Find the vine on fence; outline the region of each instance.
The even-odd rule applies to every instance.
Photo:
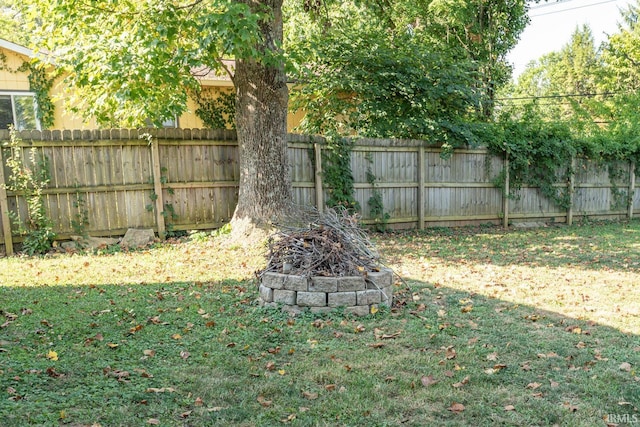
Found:
[[[6,188],[25,198],[27,209],[25,222],[21,218],[18,212],[10,212],[9,215],[18,229],[20,235],[24,236],[23,243],[23,250],[29,255],[46,253],[51,248],[56,235],[53,230],[53,225],[46,211],[44,196],[44,191],[50,181],[48,159],[44,156],[38,156],[36,148],[31,148],[28,155],[29,165],[23,162],[22,148],[20,146],[20,140],[14,128],[10,126],[10,142],[6,145],[9,151],[6,163],[11,171]]]
[[[507,119],[502,121],[495,127],[494,132],[488,139],[488,150],[494,154],[501,155],[507,154],[509,159],[509,197],[517,199],[522,186],[526,184],[538,188],[541,194],[563,209],[569,209],[571,202],[571,196],[567,187],[560,187],[555,184],[559,181],[568,182],[572,173],[571,166],[571,158],[577,154],[576,147],[568,141],[572,140],[570,132],[566,125],[555,123],[544,123],[534,118],[525,116],[521,120],[515,121]],[[505,173],[504,169],[494,180],[494,185],[504,190]]]
[[[87,227],[89,225],[88,214],[88,209],[86,206],[86,200],[79,191],[76,191],[75,200],[72,205],[78,210],[71,221],[72,228],[75,234],[80,236],[84,238],[88,238]]]
[[[326,136],[327,146],[322,152],[323,183],[327,191],[329,196],[325,203],[329,207],[342,206],[352,213],[357,212],[360,208],[359,204],[355,198],[354,180],[351,167],[350,156],[354,144],[353,140],[336,135]]]
[[[366,156],[367,163],[366,177],[367,181],[372,187],[372,194],[368,201],[368,205],[370,209],[370,214],[374,222],[372,227],[375,231],[384,232],[388,229],[388,220],[390,219],[390,215],[384,212],[384,205],[381,192],[376,185],[377,177],[373,174],[372,167],[373,162],[371,153],[367,153]]]

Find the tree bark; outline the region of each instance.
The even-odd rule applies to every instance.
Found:
[[[261,227],[281,218],[291,206],[292,198],[291,182],[287,157],[287,125],[288,91],[285,72],[279,49],[283,36],[282,13],[282,0],[238,0],[249,5],[254,10],[264,12],[265,8],[270,12],[268,16],[261,24],[261,40],[258,49],[262,54],[260,59],[237,58],[234,80],[236,91],[236,123],[239,148],[239,165],[240,169],[238,202],[232,221],[232,228],[239,223]]]

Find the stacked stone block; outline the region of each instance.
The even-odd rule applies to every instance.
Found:
[[[393,299],[393,272],[387,268],[377,272],[369,272],[362,276],[331,277],[315,276],[308,278],[302,276],[270,272],[265,272],[262,276],[259,292],[262,303],[275,306],[279,304],[296,309],[310,308],[314,312],[328,312],[339,307],[345,307],[345,312],[357,315],[368,315],[373,307],[380,305],[391,306]]]

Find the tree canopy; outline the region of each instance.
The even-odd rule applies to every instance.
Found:
[[[316,133],[337,132],[342,134],[375,137],[423,138],[435,142],[454,145],[473,142],[473,122],[490,120],[496,89],[510,78],[510,68],[505,59],[507,53],[515,44],[527,21],[525,0],[458,1],[428,0],[419,2],[404,1],[386,2],[384,8],[377,2],[347,1],[336,7],[312,9],[313,14],[303,14],[292,3],[286,11],[290,17],[286,28],[285,46],[294,67],[292,73],[300,84],[293,94],[294,106],[307,112],[303,130]]]

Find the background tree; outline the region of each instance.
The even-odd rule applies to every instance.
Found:
[[[509,79],[511,70],[505,59],[506,54],[515,44],[527,21],[525,0],[460,1],[456,0],[392,1],[362,1],[352,0],[325,8],[323,2],[306,7],[313,13],[304,13],[293,3],[285,11],[290,18],[286,27],[285,45],[294,66],[296,78],[302,83],[293,94],[294,105],[307,113],[304,129],[309,132],[326,133],[330,130],[353,136],[422,138],[450,146],[474,141],[472,130],[476,121],[490,120],[496,89]]]
[[[601,100],[602,96],[597,95],[601,90],[598,83],[603,71],[603,63],[600,49],[596,48],[591,29],[586,25],[574,31],[570,41],[558,51],[549,53],[528,64],[515,85],[506,86],[499,95],[504,101],[503,111],[516,111],[525,106],[536,109],[542,120],[572,122],[575,127],[585,118],[591,120],[593,101]],[[584,126],[579,127],[584,132]]]
[[[343,3],[340,7],[332,10],[323,22],[298,25],[300,20],[292,20],[297,24],[288,32],[287,49],[294,67],[291,73],[300,83],[293,92],[293,107],[303,109],[306,114],[302,124],[303,130],[313,134],[387,138],[421,138],[440,143],[467,142],[464,122],[468,117],[468,112],[478,100],[473,85],[475,75],[471,62],[463,60],[457,61],[445,52],[440,51],[425,38],[424,29],[389,22],[390,16],[380,16],[370,9],[365,9],[352,3]]]

